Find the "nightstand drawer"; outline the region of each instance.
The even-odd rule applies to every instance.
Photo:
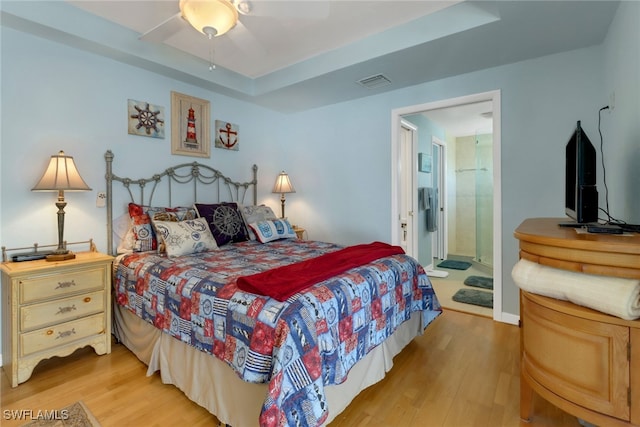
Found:
[[[104,311],[105,307],[104,296],[104,291],[100,290],[92,293],[79,295],[58,300],[25,306],[20,307],[20,330],[25,331],[43,327],[47,325],[62,323],[76,318],[85,316],[90,314]]]
[[[40,329],[32,332],[25,333],[20,335],[20,356],[24,356],[48,349],[62,346],[68,343],[105,332],[105,316],[102,312],[101,314],[96,315],[68,322],[47,328]]]
[[[85,291],[93,289],[104,289],[104,280],[105,272],[104,267],[97,267],[89,269],[85,268],[80,270],[63,272],[64,273],[35,276],[21,280],[21,303],[25,303],[54,298]]]

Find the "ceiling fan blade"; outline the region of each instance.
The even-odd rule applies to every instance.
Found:
[[[232,30],[225,34],[233,44],[235,46],[246,55],[250,55],[251,57],[258,58],[266,55],[266,51],[260,42],[260,41],[240,20]]]
[[[181,13],[177,13],[146,32],[139,37],[140,40],[151,42],[159,43],[164,41],[184,28],[188,26],[188,22],[182,18]]]
[[[247,0],[249,7],[249,11],[245,14],[255,16],[281,17],[288,18],[308,18],[319,19],[328,17],[330,12],[330,2],[327,0],[297,0],[293,1],[271,0]]]

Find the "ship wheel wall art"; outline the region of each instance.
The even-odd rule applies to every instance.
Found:
[[[215,120],[215,147],[230,150],[239,151],[239,127],[238,125],[219,120]]]
[[[134,135],[145,136],[155,138],[165,138],[165,120],[164,107],[154,105],[147,102],[128,99],[128,133]]]
[[[172,135],[171,140],[172,154],[210,158],[210,149],[211,145],[210,134],[210,103],[206,100],[171,91],[171,98],[172,119],[171,123]]]

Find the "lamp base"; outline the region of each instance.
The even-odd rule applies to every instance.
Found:
[[[62,254],[53,254],[47,255],[46,260],[51,262],[56,261],[62,261],[71,259],[75,259],[76,257],[75,253],[69,252],[68,253]]]

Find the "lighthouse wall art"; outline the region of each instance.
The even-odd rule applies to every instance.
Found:
[[[172,139],[171,143],[172,149],[172,154],[201,157],[210,157],[210,149],[211,145],[210,134],[210,103],[206,100],[175,92],[171,92],[171,104],[172,114],[171,129]]]

